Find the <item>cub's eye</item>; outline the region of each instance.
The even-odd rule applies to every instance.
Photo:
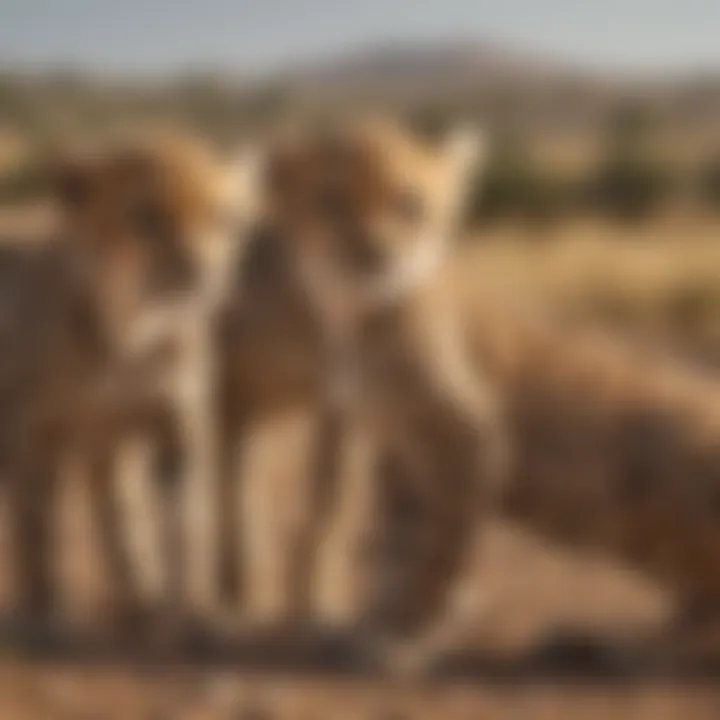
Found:
[[[417,224],[423,220],[425,213],[425,208],[423,200],[420,194],[415,190],[411,188],[405,188],[397,192],[393,200],[393,208],[396,216],[406,223],[411,224]]]
[[[92,198],[92,184],[90,180],[82,171],[75,169],[66,169],[56,175],[55,182],[55,192],[61,203],[67,209],[73,211],[79,210],[86,206]]]
[[[146,237],[157,238],[166,237],[171,234],[173,225],[172,219],[167,211],[158,203],[152,200],[141,200],[132,205],[128,211],[128,219],[134,231]]]
[[[341,221],[347,218],[350,213],[350,203],[346,194],[339,188],[330,186],[319,189],[316,199],[316,209],[324,218],[335,221]]]

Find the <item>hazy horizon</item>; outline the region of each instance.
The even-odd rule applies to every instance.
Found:
[[[170,72],[188,69],[220,70],[251,74],[280,71],[296,65],[374,46],[459,39],[464,43],[474,39],[595,69],[673,72],[720,69],[720,45],[716,37],[720,21],[720,4],[707,0],[687,0],[680,5],[672,0],[614,0],[582,4],[569,0],[505,0],[504,4],[485,0],[445,0],[437,2],[406,0],[371,0],[350,4],[329,0],[206,0],[202,3],[185,0],[156,0],[152,3],[139,0],[12,0],[0,9],[0,66],[42,68],[65,66],[80,70],[122,72]]]

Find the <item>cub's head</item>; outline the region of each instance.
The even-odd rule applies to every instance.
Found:
[[[255,211],[253,159],[230,163],[219,162],[206,147],[188,138],[155,137],[113,145],[102,152],[63,160],[54,167],[54,188],[59,202],[65,239],[73,255],[79,276],[89,289],[108,339],[121,347],[136,350],[178,329],[172,325],[189,308],[210,304],[222,292],[234,257],[243,241],[243,228]]]
[[[365,307],[393,301],[425,283],[438,266],[453,237],[483,142],[478,135],[465,129],[453,131],[435,143],[424,141],[398,126],[384,122],[365,122],[333,132],[294,140],[276,149],[269,166],[269,208],[294,240],[301,269],[314,289],[324,288],[331,295],[325,302],[348,302]]]

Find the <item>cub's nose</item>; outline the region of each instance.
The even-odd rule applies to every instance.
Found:
[[[366,275],[373,275],[381,273],[385,268],[386,262],[385,257],[378,244],[367,232],[355,230],[345,233],[340,244],[343,262],[349,271]]]
[[[181,294],[194,291],[199,284],[200,278],[200,271],[189,255],[178,248],[176,251],[159,253],[149,280],[149,291],[152,296],[161,296]]]

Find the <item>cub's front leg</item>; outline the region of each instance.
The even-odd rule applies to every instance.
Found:
[[[15,457],[10,469],[8,496],[11,524],[13,561],[16,584],[15,609],[15,621],[21,632],[37,632],[48,625],[58,608],[56,588],[53,576],[52,530],[57,496],[59,450],[54,443],[46,443],[45,447],[26,448]]]
[[[216,444],[218,439],[213,401],[213,381],[210,348],[198,342],[187,353],[173,375],[167,404],[160,416],[155,435],[155,474],[163,494],[162,529],[163,554],[166,576],[165,592],[171,614],[177,618],[206,620],[216,608],[216,554],[215,527],[218,508],[216,500]]]

